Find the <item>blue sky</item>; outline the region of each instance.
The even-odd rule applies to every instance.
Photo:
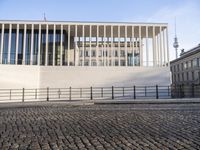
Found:
[[[66,21],[102,21],[125,22],[165,22],[169,24],[169,38],[170,58],[171,60],[175,58],[174,48],[172,47],[174,35],[174,18],[177,17],[177,33],[180,45],[179,49],[183,48],[187,50],[195,46],[200,43],[200,0],[134,0],[0,0],[0,20],[39,20],[43,19],[43,13],[46,13],[47,20]]]

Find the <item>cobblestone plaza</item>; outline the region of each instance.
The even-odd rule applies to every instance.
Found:
[[[200,129],[199,125],[200,119],[200,104],[159,104],[149,105],[145,104],[119,105],[93,105],[71,106],[60,103],[52,103],[24,104],[1,104],[0,109],[0,149],[55,149],[53,150],[62,149],[92,149],[96,150],[105,149],[173,149],[200,149]]]

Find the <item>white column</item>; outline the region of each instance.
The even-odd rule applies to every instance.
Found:
[[[109,66],[109,61],[110,57],[109,56],[110,48],[109,44],[110,45],[109,41],[109,37],[107,37],[107,49],[106,47],[107,55],[107,60],[106,58],[107,62],[107,66]]]
[[[3,62],[3,53],[4,39],[4,24],[2,24],[2,28],[1,41],[1,49],[0,53],[1,51],[0,56],[0,61],[1,65]]]
[[[113,43],[113,26],[111,26],[111,66],[114,66],[114,56]]]
[[[55,47],[56,33],[56,25],[54,23],[53,28],[53,66],[55,66]]]
[[[24,24],[24,33],[23,46],[23,63],[21,64],[25,65],[26,55],[26,30],[27,26],[28,25]]]
[[[60,46],[60,66],[62,66],[63,62],[63,25],[61,23],[61,33],[60,37],[61,35]]]
[[[19,37],[19,24],[17,24],[16,37],[16,46],[15,53],[16,51],[15,59],[15,63],[17,66],[18,62],[18,51]]]
[[[149,66],[149,48],[148,45],[149,47],[148,42],[148,34],[149,36],[148,31],[148,26],[146,26],[146,65]]]
[[[40,58],[41,44],[41,24],[39,24],[39,29],[38,42],[38,61],[37,62],[39,66],[40,64]]]
[[[97,42],[96,53],[96,65],[99,66],[99,54],[98,56],[99,50],[99,40],[98,42],[99,34],[99,26],[97,24],[96,28],[97,26],[97,39],[96,37]]]
[[[120,34],[120,26],[118,26],[118,66],[121,66],[120,54],[121,56],[120,49],[121,49],[120,46],[120,39],[121,41]]]
[[[67,58],[68,62],[68,66],[70,66],[70,55],[71,57],[70,52],[70,25],[68,25],[68,49],[67,54],[68,60]]]
[[[163,54],[164,56],[163,55],[164,59],[164,66],[166,66],[166,49],[165,40],[166,42],[165,34],[165,30],[164,28],[162,34],[163,32],[162,36],[163,34]]]
[[[133,61],[132,59],[133,63],[132,61],[134,67],[135,64],[134,61],[134,47],[135,49],[134,44],[134,39],[135,35],[133,34],[135,34],[134,30],[134,26],[132,26],[132,57]]]
[[[169,67],[169,47],[168,43],[169,45],[168,40],[168,27],[166,27],[166,38],[167,52],[167,61]]]
[[[152,31],[153,29],[152,33],[153,32],[152,42],[153,54],[153,66],[156,66],[156,60],[157,62],[156,57],[156,47],[155,34],[155,27],[154,25]]]
[[[106,42],[106,26],[104,24],[104,45],[103,43],[104,47],[104,58],[103,63],[105,67],[105,60],[106,52],[105,54],[106,45],[105,40]]]
[[[34,24],[32,24],[31,29],[31,50],[30,54],[31,52],[30,57],[30,65],[33,65],[33,51],[34,37]]]
[[[143,57],[142,46],[141,33],[141,26],[139,26],[139,42],[140,56],[140,66],[143,66]]]
[[[45,63],[46,67],[48,64],[48,24],[46,24],[46,50]]]
[[[92,60],[91,53],[91,39],[92,41],[91,37],[92,31],[92,26],[90,24],[89,29],[89,56],[90,54],[89,59],[89,66],[92,66],[91,61],[92,61],[91,58]]]
[[[160,37],[158,32],[157,37],[157,54],[158,52],[157,56],[158,66],[162,65],[160,63],[161,58],[160,57]]]
[[[162,34],[161,25],[160,28],[160,35],[159,33],[160,41],[160,64],[162,67],[163,63],[163,59],[162,50],[163,52],[162,43]]]
[[[9,24],[9,35],[8,48],[8,56],[7,54],[8,58],[7,57],[8,61],[7,63],[10,64],[11,48],[11,43],[12,29],[12,24]]]
[[[128,62],[127,58],[128,56],[127,43],[127,26],[125,26],[125,65],[128,66]]]
[[[79,53],[77,51],[77,46],[78,48],[77,43],[78,39],[77,34],[77,23],[75,26],[75,39],[74,37],[75,42],[74,53],[74,65],[77,66],[79,61],[79,57],[76,56],[79,56]],[[76,54],[78,53],[78,55]]]
[[[84,60],[85,54],[84,47],[85,49],[84,44],[85,40],[84,42],[85,38],[85,34],[84,25],[82,27],[82,66],[84,66]]]

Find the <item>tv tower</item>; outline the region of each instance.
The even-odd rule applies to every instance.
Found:
[[[176,60],[178,57],[178,46],[179,48],[178,39],[176,33],[176,17],[175,19],[175,36],[173,46],[175,48],[176,54]]]

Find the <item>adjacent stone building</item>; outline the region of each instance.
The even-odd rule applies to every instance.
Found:
[[[172,96],[177,97],[195,97],[200,96],[200,92],[199,88],[200,82],[200,43],[199,45],[193,48],[186,52],[185,53],[183,49],[182,51],[179,58],[174,60],[170,62],[170,66],[172,81]]]

